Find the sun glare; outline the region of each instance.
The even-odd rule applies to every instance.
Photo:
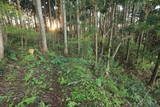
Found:
[[[59,20],[54,20],[50,23],[49,19],[48,21],[48,25],[49,31],[53,31],[54,32],[60,29],[61,25],[60,27],[60,23]]]

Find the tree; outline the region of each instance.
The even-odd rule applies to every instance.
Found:
[[[66,0],[62,0],[62,4],[63,18],[63,23],[64,37],[64,46],[65,44],[64,50],[64,54],[67,55],[68,55],[68,47],[67,34],[67,26],[66,13],[66,5],[65,7]]]
[[[95,2],[95,10],[94,14],[95,20],[95,30],[96,28],[95,33],[95,47],[96,49],[95,48],[96,58],[96,65],[98,61],[98,21],[97,10],[97,6]]]
[[[158,70],[160,63],[160,52],[159,50],[157,61],[154,68],[152,72],[151,78],[148,84],[151,85],[153,85],[155,81],[157,76]]]
[[[160,50],[156,48],[159,48],[160,44],[160,38],[159,40],[160,31],[159,33],[160,29],[160,24],[159,26],[160,20],[159,11],[155,12],[154,11],[150,12],[153,13],[149,15],[146,21],[146,22],[149,27],[149,31],[151,35],[152,33],[152,35],[151,37],[155,39],[149,42],[153,43],[152,42],[156,43],[155,44],[154,47],[152,45],[153,49],[155,47],[157,52],[157,59],[155,63],[155,66],[152,72],[152,74],[150,80],[148,84],[152,86],[155,82],[157,77],[159,67],[160,63]],[[156,36],[152,37],[154,35]],[[155,37],[157,38],[154,38]]]
[[[37,15],[39,20],[40,28],[39,26],[41,36],[41,40],[42,44],[41,43],[42,47],[42,51],[47,52],[48,52],[47,42],[46,39],[45,26],[45,25],[42,12],[41,0],[35,0],[35,2],[33,2],[36,8]]]
[[[76,10],[77,14],[77,30],[78,44],[78,54],[80,54],[80,17],[79,13],[80,15],[79,6],[79,0],[76,0],[77,6],[77,12]]]
[[[16,0],[17,8],[17,9],[20,13],[21,10],[20,1],[18,0]],[[22,27],[22,23],[23,21],[21,16],[19,14],[20,23],[20,27]]]
[[[111,54],[112,44],[113,40],[112,42],[113,38],[114,30],[114,26],[115,14],[116,10],[115,3],[111,4],[111,10],[112,8],[111,13],[111,26],[110,24],[111,28],[111,33],[109,37],[109,41],[108,52],[107,57],[108,57],[107,61],[108,59],[107,64],[107,71],[111,70],[110,69],[110,64]]]
[[[4,50],[3,37],[2,29],[2,25],[0,23],[0,62],[4,57]]]
[[[51,5],[51,0],[48,0],[48,7],[49,15],[50,27],[52,27],[52,18]]]
[[[129,54],[130,47],[130,43],[131,39],[129,38],[127,42],[127,49],[126,58],[126,62],[128,62]],[[130,23],[131,25],[134,21],[134,16],[135,4],[133,2],[133,6],[131,10],[132,11],[131,14],[132,15],[131,18]],[[131,36],[131,33],[130,30],[128,35]]]

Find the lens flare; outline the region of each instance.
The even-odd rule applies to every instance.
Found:
[[[54,20],[50,23],[49,19],[48,21],[48,25],[49,31],[53,31],[54,32],[59,30],[60,28],[60,24],[59,20]]]

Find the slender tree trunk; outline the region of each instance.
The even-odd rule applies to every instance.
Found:
[[[113,61],[115,57],[118,52],[119,49],[122,43],[123,42],[120,42],[115,51],[112,57]]]
[[[38,31],[37,29],[38,27],[36,19],[36,14],[34,14],[34,18],[35,30]]]
[[[130,44],[131,38],[129,38],[127,42],[127,49],[126,58],[126,62],[128,62],[130,51]],[[130,24],[134,23],[133,22],[134,17],[134,13],[135,5],[133,4],[132,10],[132,14]],[[129,30],[129,36],[131,36],[131,32]]]
[[[44,18],[43,17],[45,26],[46,33],[48,31],[47,22],[47,20],[45,16],[43,16]]]
[[[95,33],[95,45],[96,51],[95,49],[96,57],[96,65],[98,61],[98,23],[97,10],[97,6],[95,4],[95,14],[94,12],[95,16],[95,30],[96,28]]]
[[[19,17],[20,23],[19,28],[22,28],[23,26],[23,21],[21,15],[19,13]],[[18,0],[16,0],[17,6],[18,11],[20,12],[21,10],[20,1]],[[23,34],[19,35],[21,36],[21,45],[23,49],[24,43],[24,39]]]
[[[157,76],[158,70],[160,63],[160,52],[159,50],[157,61],[154,68],[153,72],[151,76],[151,78],[148,84],[149,85],[153,85],[155,81]]]
[[[144,37],[144,34],[147,33],[143,30],[141,35],[139,39],[139,41],[137,53],[137,62],[135,63],[138,63],[139,54],[141,47],[142,42]],[[149,14],[150,10],[150,8],[149,8],[145,10],[144,9],[145,13],[144,20],[146,20]]]
[[[4,46],[6,46],[8,42],[8,35],[5,33],[3,33],[3,38]]]
[[[109,28],[107,31],[106,33],[106,31],[108,23],[107,24],[108,19],[107,21],[107,16],[109,16],[108,13],[110,12],[107,12],[103,18],[102,22],[101,22],[103,26],[102,31],[103,32],[102,35],[102,41],[101,54],[100,56],[103,57],[104,53],[105,41],[107,35],[109,34],[110,30]]]
[[[65,2],[66,4],[65,0],[62,0],[62,5],[63,11],[62,9],[63,13],[63,22],[64,36],[64,43],[65,45],[64,50],[64,54],[67,55],[68,55],[68,47],[67,34],[67,26],[66,15],[66,11]]]
[[[9,25],[12,25],[12,22],[9,16],[7,14],[6,18],[7,16],[7,21]]]
[[[107,58],[108,56],[107,65],[107,71],[111,70],[110,69],[110,60],[111,56],[112,42],[113,36],[114,30],[113,32],[114,28],[114,20],[115,8],[115,4],[113,4],[111,14],[112,12],[111,20],[112,18],[111,25],[111,33],[109,39],[108,53]]]
[[[16,0],[17,4],[17,8],[19,12],[21,10],[20,1],[18,0]],[[23,21],[21,15],[19,14],[20,26],[21,28],[22,26]]]
[[[142,53],[142,64],[143,62],[145,57],[143,56],[145,56],[145,52],[147,47],[146,44],[147,46],[147,41],[148,33],[147,33],[145,38],[144,45]]]
[[[78,44],[78,54],[80,54],[80,18],[79,20],[80,16],[79,13],[80,15],[79,10],[79,0],[76,0],[77,4],[77,30]]]
[[[99,25],[100,34],[102,35],[101,38],[102,38],[101,43],[100,52],[101,50],[100,57],[103,56],[103,48],[104,44],[103,46],[104,37],[104,33],[103,28],[104,30],[105,21],[102,19],[104,19],[101,14],[100,19],[100,23],[99,21],[100,27]],[[103,21],[104,21],[104,22],[103,23]]]
[[[35,4],[38,18],[39,19],[40,27],[41,40],[42,44],[42,51],[47,52],[48,52],[47,44],[45,30],[45,26],[43,17],[42,12],[41,4],[41,0],[35,0]]]
[[[130,40],[131,42],[130,37],[127,41],[127,48],[126,59],[125,57],[126,62],[128,62],[130,51]],[[130,36],[130,31],[129,34]]]
[[[4,50],[3,37],[2,29],[2,25],[0,23],[0,62],[4,57]]]
[[[49,16],[50,27],[52,27],[52,18],[51,5],[51,0],[48,0],[48,4]]]
[[[4,15],[0,17],[0,23],[1,25],[0,26],[6,27],[7,23],[5,16],[6,17],[3,13],[2,15]],[[6,33],[2,32],[3,38],[3,44],[4,46],[7,45],[8,37]],[[0,29],[1,31],[1,27]]]
[[[122,39],[124,35],[124,31],[123,28],[125,27],[126,17],[127,9],[126,2],[125,2],[123,11],[123,15],[122,28],[122,32],[121,39]],[[123,42],[123,44],[124,44],[124,43]]]
[[[140,34],[138,45],[137,54],[135,55],[137,55],[136,59],[137,57],[137,62],[135,63],[138,63],[139,55],[140,50],[141,48],[142,40],[144,35],[144,31],[143,30],[141,36]]]

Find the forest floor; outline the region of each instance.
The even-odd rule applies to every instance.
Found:
[[[28,104],[28,105],[27,107],[37,107],[38,103],[33,103],[31,102],[34,102],[36,96],[38,96],[38,98],[39,102],[44,101],[42,102],[46,105],[51,105],[51,107],[65,107],[63,100],[63,94],[61,88],[61,87],[58,81],[58,77],[57,73],[59,69],[58,70],[58,66],[53,66],[54,71],[52,72],[45,72],[40,70],[35,74],[33,74],[31,75],[28,70],[24,69],[25,67],[20,66],[15,62],[11,62],[8,62],[4,69],[0,69],[3,70],[0,76],[0,97],[1,95],[0,102],[0,107],[19,106],[17,107],[24,105]],[[41,75],[41,77],[44,76],[43,73],[47,77],[43,78],[39,78]],[[32,104],[30,104],[28,103],[32,103]],[[36,68],[31,68],[34,69]],[[2,97],[3,95],[3,99]]]
[[[153,107],[158,107],[159,105],[160,91],[157,91],[160,89],[159,85],[155,88],[147,88],[145,80],[148,76],[146,72],[139,72],[135,70],[125,69],[116,62],[111,66],[111,72],[107,74],[103,71],[107,68],[101,63],[94,67],[94,61],[88,59],[69,57],[57,56],[53,51],[45,55],[38,51],[33,55],[28,53],[24,50],[20,51],[12,51],[7,53],[8,56],[0,64],[0,107],[78,107],[104,107],[117,106],[130,107],[134,106]]]

